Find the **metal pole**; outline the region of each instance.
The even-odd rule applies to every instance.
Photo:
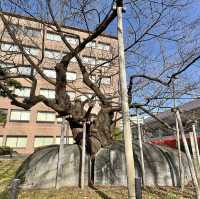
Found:
[[[180,140],[180,134],[178,122],[177,117],[175,116],[176,132],[176,142],[178,151],[178,155],[179,165],[178,163],[179,168],[178,166],[179,171],[180,185],[182,192],[184,189],[184,171],[182,161],[181,147]],[[173,96],[174,108],[176,108],[176,98],[175,83],[174,84],[175,79],[174,78],[172,82]]]
[[[65,117],[62,117],[61,132],[60,138],[60,142],[58,156],[58,163],[57,172],[56,185],[56,189],[59,189],[59,182],[62,177],[63,172],[64,160],[64,143],[65,139],[64,136],[66,129],[65,121]]]
[[[197,197],[197,199],[200,199],[200,192],[197,178],[191,156],[187,142],[185,135],[184,129],[182,123],[182,121],[180,115],[179,110],[176,110],[176,116],[178,121],[179,127],[180,125],[180,130],[184,146],[187,159],[192,179],[195,189]]]
[[[196,156],[198,164],[199,169],[200,167],[200,159],[199,150],[197,138],[196,129],[195,124],[192,124],[193,133],[195,145],[196,152]]]
[[[84,189],[84,184],[85,178],[84,173],[85,175],[85,153],[86,149],[85,151],[86,145],[85,147],[86,143],[86,122],[84,122],[83,125],[83,131],[82,144],[82,148],[81,163],[81,189]]]
[[[197,179],[198,177],[198,167],[197,156],[195,144],[194,136],[193,132],[189,132],[189,134],[191,146],[192,151],[193,159],[194,168],[196,173]]]
[[[132,133],[130,125],[129,114],[129,107],[128,103],[127,86],[126,76],[125,63],[124,49],[123,34],[123,26],[122,17],[123,1],[118,1],[116,2],[118,21],[118,47],[119,55],[120,75],[120,80],[121,96],[123,120],[123,124],[125,151],[126,162],[127,172],[128,198],[131,199],[135,199],[135,169],[133,155],[132,137]]]
[[[11,184],[10,191],[9,196],[10,194],[10,199],[17,199],[18,198],[17,195],[20,183],[20,179],[14,179]]]
[[[142,173],[142,182],[144,186],[145,184],[145,170],[144,163],[143,150],[142,137],[141,128],[139,120],[138,109],[136,109],[137,115],[137,121],[138,133],[139,143],[140,155],[141,159]]]
[[[66,139],[65,137],[66,144],[69,144],[69,134],[70,128],[69,121],[66,120]]]

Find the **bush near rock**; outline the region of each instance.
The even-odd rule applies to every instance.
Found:
[[[12,158],[13,150],[13,149],[9,147],[5,146],[1,147],[0,148],[0,155],[10,155]]]

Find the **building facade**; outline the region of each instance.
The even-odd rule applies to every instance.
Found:
[[[53,144],[59,144],[60,140],[61,118],[57,118],[55,112],[50,108],[41,103],[34,106],[31,110],[27,110],[11,105],[10,100],[4,97],[0,97],[0,110],[5,113],[6,121],[5,123],[0,124],[0,146],[8,146],[20,153],[32,153],[36,147]],[[54,68],[56,63],[60,61],[62,57],[68,51],[60,37],[55,31],[55,27],[51,24],[38,21],[32,18],[28,17],[5,13],[5,16],[10,22],[9,26],[18,38],[22,40],[22,44],[27,54],[29,54],[34,61],[42,60],[40,67],[45,75],[53,80],[56,78],[56,73]],[[118,97],[118,61],[106,62],[116,55],[117,51],[117,41],[116,37],[105,35],[101,35],[91,42],[90,42],[80,54],[83,62],[90,71],[99,64],[103,64],[91,73],[90,79],[97,82],[100,77],[101,80],[101,89],[107,96]],[[36,95],[43,95],[48,98],[55,98],[55,89],[53,85],[49,83],[31,68],[29,63],[20,51],[18,47],[13,41],[4,27],[3,22],[0,20],[0,26],[2,34],[0,40],[0,52],[1,56],[0,60],[1,68],[5,67],[10,73],[25,74],[31,74],[35,75],[37,82]],[[82,82],[82,75],[76,60],[73,58],[70,63],[67,74],[67,80],[66,91],[69,95],[71,100],[78,98],[84,100],[92,96],[92,91]],[[70,43],[72,47],[75,47],[88,36],[88,32],[77,28],[67,27],[62,27],[66,40]],[[30,82],[26,79],[19,80],[23,87],[19,89],[10,88],[12,92],[20,99],[30,96]],[[97,98],[93,112],[98,112],[99,108],[99,103]],[[67,143],[73,143],[73,139],[70,132],[67,139]]]

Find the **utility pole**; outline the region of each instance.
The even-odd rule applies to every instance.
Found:
[[[178,163],[180,183],[181,191],[185,190],[184,189],[184,171],[182,162],[181,151],[180,137],[180,133],[177,117],[175,116],[176,132],[176,142],[178,151],[178,155],[179,165]],[[176,107],[176,97],[175,82],[175,78],[173,78],[172,83],[173,100],[174,106],[174,110]]]
[[[124,46],[123,37],[123,25],[122,18],[123,4],[123,0],[116,0],[116,5],[118,20],[118,24],[117,28],[118,34],[118,50],[119,56],[120,74],[120,78],[121,98],[122,105],[123,123],[124,138],[125,150],[126,163],[127,173],[128,197],[130,199],[135,199],[135,169],[133,155],[132,137],[132,133],[130,125],[129,112],[128,98],[127,89],[126,73],[125,66]]]

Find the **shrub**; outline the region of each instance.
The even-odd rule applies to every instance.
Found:
[[[0,155],[8,155],[12,156],[13,152],[13,149],[9,147],[5,146],[1,147],[0,148]]]
[[[113,136],[115,140],[122,140],[122,133],[121,129],[116,127],[116,128],[113,129]]]

